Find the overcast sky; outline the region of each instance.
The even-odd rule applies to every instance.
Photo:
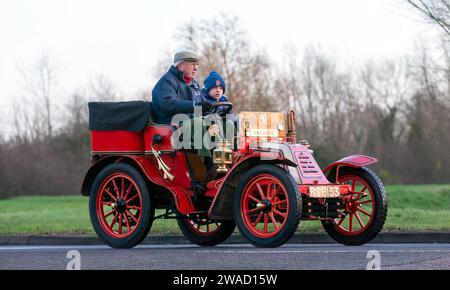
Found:
[[[156,80],[151,76],[152,69],[165,49],[176,49],[173,38],[175,29],[187,21],[211,17],[222,11],[238,15],[255,44],[266,49],[272,59],[277,60],[281,57],[285,43],[292,42],[300,49],[309,44],[318,44],[338,52],[345,58],[360,61],[367,59],[398,56],[409,53],[420,35],[427,35],[430,28],[420,22],[411,10],[407,9],[402,0],[279,0],[273,1],[239,0],[166,0],[162,1],[138,0],[0,0],[0,96],[1,114],[0,121],[4,122],[13,99],[20,95],[19,78],[16,68],[18,64],[26,65],[32,63],[44,50],[63,65],[64,71],[60,78],[60,86],[70,91],[86,85],[91,76],[102,73],[117,83],[124,95],[130,95],[141,89],[152,87]]]

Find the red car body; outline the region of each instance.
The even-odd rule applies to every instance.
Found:
[[[299,220],[321,220],[328,233],[337,241],[346,244],[362,244],[371,239],[380,231],[385,218],[387,207],[386,193],[379,179],[366,167],[376,162],[375,158],[363,155],[348,156],[330,164],[321,169],[315,160],[309,146],[288,142],[285,131],[275,138],[265,137],[262,143],[259,137],[244,136],[240,138],[241,148],[233,151],[233,161],[226,174],[207,182],[201,196],[202,202],[198,202],[193,183],[192,172],[186,151],[174,149],[172,143],[175,128],[168,125],[149,124],[141,132],[123,131],[91,131],[91,156],[93,163],[87,173],[82,186],[82,194],[86,196],[97,194],[93,187],[103,170],[112,164],[130,164],[143,178],[149,191],[165,195],[167,199],[153,198],[153,210],[160,208],[168,210],[172,204],[178,218],[184,219],[194,227],[191,231],[194,235],[191,241],[203,245],[214,245],[217,241],[207,243],[199,240],[213,237],[216,232],[209,233],[209,226],[213,222],[221,226],[228,221],[237,222],[239,215],[237,193],[243,176],[255,167],[263,165],[272,170],[279,170],[292,177],[293,183],[301,196],[297,198],[298,207],[296,226]],[[274,209],[275,214],[266,209],[274,207],[277,202],[262,204],[262,199],[251,209],[242,209],[254,212],[261,211],[257,217],[249,215],[238,224],[242,233],[248,237],[250,242],[257,246],[277,246],[287,241],[292,233],[286,234],[284,238],[274,241],[275,233],[282,234],[280,228],[288,224],[288,217],[283,218],[282,207]],[[102,220],[98,207],[96,213],[90,213],[95,227],[100,222],[100,229],[106,230],[105,241],[114,247],[133,247],[142,236],[129,243],[121,244],[122,235],[117,234],[116,225],[109,227],[110,223],[118,223],[125,228],[128,226],[129,234],[137,228],[142,215],[138,210],[136,214],[114,212],[114,206],[119,207],[116,203],[120,194],[116,197],[97,199],[97,203],[113,204],[111,215],[115,215],[115,220]],[[279,176],[270,177],[270,172],[257,175],[267,179],[255,187],[261,192],[261,186],[267,185],[267,195],[269,195],[271,183],[289,192]],[[339,191],[339,196],[319,198],[312,196],[312,191],[320,193],[321,188],[329,187]],[[158,165],[160,161],[155,156],[156,150],[163,163],[169,168],[173,179],[168,178]],[[203,224],[208,225],[206,232],[195,231]],[[126,184],[122,175],[122,193],[127,184],[131,189],[133,182]],[[121,186],[115,183],[106,192],[111,192]],[[280,202],[292,204],[287,195]],[[255,223],[263,223],[263,229],[251,226]],[[373,204],[371,213],[362,206]],[[143,209],[142,202],[131,207]],[[247,196],[256,200],[254,192]],[[347,227],[342,226],[347,216]],[[246,199],[244,192],[240,202]],[[378,224],[372,226],[376,218]],[[111,237],[115,242],[107,242]],[[330,188],[323,193],[329,194]],[[157,136],[158,142],[153,142]]]

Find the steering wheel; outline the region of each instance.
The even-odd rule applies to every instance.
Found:
[[[228,109],[225,111],[229,111],[233,108],[233,104],[230,102],[219,102],[211,104],[213,108],[211,111],[212,113],[216,113],[218,108],[222,106],[222,107],[226,107]]]

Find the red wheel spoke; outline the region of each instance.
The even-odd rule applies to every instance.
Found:
[[[246,212],[244,213],[248,214],[260,211],[260,209],[258,208],[254,208],[254,209],[244,211]]]
[[[253,196],[252,195],[248,195],[249,198],[258,203],[261,203],[261,200],[259,200]]]
[[[129,216],[137,223],[138,221],[134,215],[130,212],[127,210],[126,209],[126,214]]]
[[[118,199],[114,196],[114,194],[113,196],[107,188],[104,189],[107,194],[115,201]]]
[[[129,232],[131,232],[131,228],[127,217],[125,214],[125,217],[124,217],[128,231]]]
[[[109,216],[115,212],[117,211],[115,210],[113,210],[107,214],[103,216],[105,220],[108,216]]]
[[[341,218],[341,219],[337,225],[340,226],[341,226],[341,225],[345,219],[347,217],[345,217]]]
[[[355,212],[355,215],[360,226],[362,229],[364,227],[363,223],[358,213],[359,212]]]
[[[188,217],[185,220],[191,231],[192,231],[202,236],[210,236],[216,233],[220,228],[222,224],[220,222],[216,222],[208,219],[200,219],[199,223]]]
[[[367,194],[361,191],[355,191],[353,192],[351,193],[353,194],[360,195],[364,195]]]
[[[269,214],[270,218],[273,224],[275,229],[277,230],[278,229],[278,225],[276,220],[274,216],[274,213],[272,212],[270,213]]]
[[[276,209],[273,209],[273,213],[274,213],[284,218],[286,218],[287,215],[283,213],[282,213]]]
[[[270,182],[268,182],[267,185],[266,198],[270,200],[271,199],[272,191],[272,183]]]
[[[258,191],[261,196],[262,199],[266,199],[266,198],[261,187],[259,183],[256,183],[256,188],[257,186]]]
[[[351,212],[349,220],[349,231],[352,232],[353,230],[353,215]]]
[[[133,184],[130,184],[127,190],[126,191],[125,196],[123,198],[126,200],[131,191]]]
[[[272,203],[272,206],[277,206],[275,205],[287,203],[287,200],[283,200],[276,202]]]
[[[119,213],[116,212],[115,216],[114,217],[110,226],[110,227],[112,231],[115,224],[116,224]]]
[[[143,208],[136,206],[132,205],[131,207],[130,205],[126,207],[128,208],[126,209],[131,209],[140,210]]]
[[[264,226],[263,230],[266,234],[268,231],[268,225],[269,219],[268,214],[264,214]]]
[[[122,230],[123,216],[124,215],[120,214],[119,221],[119,226],[118,233],[121,234],[122,234]]]
[[[365,193],[359,192],[353,192],[352,194],[351,192],[351,197],[353,201],[356,201],[361,199],[365,197]],[[355,196],[356,194],[356,198]]]
[[[112,203],[110,202],[101,202],[102,205],[112,206]]]
[[[115,193],[116,191],[117,197],[120,197],[120,195],[118,187],[115,181],[115,179],[112,179],[112,181],[114,188]]]
[[[125,188],[124,190],[125,184],[125,180],[122,176],[121,180],[122,180],[121,186],[120,197],[123,197],[125,193]]]
[[[359,207],[356,209],[361,212],[367,216],[371,217],[370,216],[372,215],[370,214],[366,211],[362,209]]]
[[[126,201],[126,203],[128,203],[133,200],[140,195],[138,194],[135,195],[131,198]]]
[[[365,185],[361,191],[362,192],[364,192],[367,188]]]
[[[270,198],[269,199],[270,201],[275,200],[273,199],[277,196],[277,192],[278,184],[273,184],[273,186]]]
[[[372,203],[372,200],[367,200],[365,201],[357,203],[360,205],[363,204]]]
[[[352,182],[351,187],[353,193],[355,190],[356,180],[353,179]]]
[[[261,220],[263,216],[263,212],[260,212],[260,213],[257,218],[253,224],[253,227],[256,227],[257,225]]]

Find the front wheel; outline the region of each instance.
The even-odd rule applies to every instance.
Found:
[[[115,248],[130,248],[138,244],[145,238],[149,231],[153,221],[154,213],[154,207],[151,201],[147,186],[141,174],[134,168],[128,164],[122,163],[115,163],[109,165],[102,169],[95,179],[90,192],[89,206],[91,221],[94,229],[98,236],[108,245]]]
[[[301,197],[298,187],[293,178],[288,172],[274,165],[262,164],[253,168],[243,175],[235,192],[234,209],[234,219],[241,233],[249,242],[258,247],[277,247],[288,241],[290,237],[294,234],[298,226],[302,208],[301,203]]]
[[[331,222],[322,221],[323,227],[330,237],[339,243],[347,245],[361,245],[366,243],[373,239],[381,230],[386,220],[388,206],[387,199],[387,194],[381,181],[377,175],[367,168],[351,168],[347,167],[341,169],[338,179],[338,183],[349,184],[351,189],[350,193],[343,198],[345,208],[343,217],[335,219]]]

